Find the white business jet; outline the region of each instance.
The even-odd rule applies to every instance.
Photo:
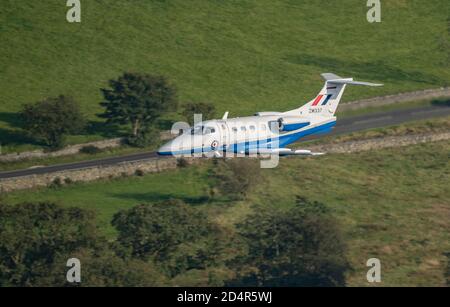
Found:
[[[162,146],[158,151],[158,155],[183,156],[203,156],[203,155],[220,157],[225,153],[243,154],[310,155],[319,155],[323,153],[317,153],[306,150],[293,150],[285,147],[309,135],[329,132],[336,124],[335,112],[347,85],[382,86],[382,84],[355,81],[351,78],[343,78],[331,73],[325,73],[321,75],[326,82],[319,94],[312,100],[299,108],[285,112],[260,112],[248,117],[228,118],[228,112],[219,120],[209,120],[198,123],[174,139]]]

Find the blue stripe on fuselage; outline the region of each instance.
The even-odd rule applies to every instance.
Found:
[[[283,128],[283,131],[289,132],[301,129],[302,128],[306,127],[310,125],[310,122],[303,122],[303,123],[285,124]]]
[[[226,150],[237,153],[242,152],[246,152],[252,149],[265,148],[263,149],[272,148],[283,148],[288,145],[298,140],[303,137],[313,134],[325,133],[330,131],[335,125],[337,121],[333,121],[322,125],[293,133],[281,135],[277,138],[270,138],[262,140],[243,142],[229,145]],[[173,152],[158,152],[159,155],[184,155],[194,153],[210,152],[213,150],[209,147],[196,147],[198,148],[177,151]],[[225,150],[223,147],[218,150],[221,151]],[[279,139],[279,144],[276,143]]]

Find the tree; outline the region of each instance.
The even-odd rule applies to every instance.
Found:
[[[74,253],[80,249],[89,248],[95,245],[97,241],[97,235],[93,212],[75,208],[62,208],[50,203],[25,203],[12,206],[0,204],[0,286],[36,286],[47,282],[49,273],[62,255],[68,255]],[[59,277],[61,285],[65,282],[65,274]],[[61,264],[65,266],[68,258]]]
[[[24,124],[24,127],[32,137],[43,141],[52,148],[58,148],[63,146],[64,142],[64,138],[66,134],[74,134],[79,132],[84,128],[86,121],[78,105],[73,98],[61,95],[55,98],[48,98],[34,104],[26,104],[20,114]]]
[[[190,125],[194,124],[194,114],[201,114],[202,116],[202,120],[212,119],[214,116],[216,112],[215,106],[213,104],[209,103],[200,102],[196,103],[190,102],[184,105],[182,113],[186,120]]]
[[[349,267],[345,254],[346,249],[337,223],[328,210],[323,204],[316,202],[310,202],[300,197],[296,206],[289,210],[283,211],[279,209],[262,210],[258,208],[256,213],[248,217],[246,221],[238,225],[238,231],[248,246],[248,253],[232,262],[238,273],[236,279],[230,281],[228,285],[256,286],[345,286],[345,273]]]
[[[207,216],[200,211],[187,205],[179,200],[169,200],[160,203],[137,206],[131,209],[121,211],[114,216],[112,224],[119,231],[118,240],[120,254],[127,255],[145,261],[152,261],[165,268],[167,273],[172,277],[188,269],[203,269],[206,264],[211,262],[216,254],[215,242],[211,238],[216,232],[214,225],[209,222]]]
[[[104,113],[98,116],[107,119],[107,123],[131,124],[131,136],[134,138],[143,137],[148,133],[152,131],[152,127],[157,119],[165,112],[176,108],[176,90],[164,77],[145,74],[131,73],[125,73],[116,80],[109,80],[110,89],[101,89],[105,100],[100,104],[106,109]]]
[[[0,286],[148,286],[157,286],[167,284],[166,278],[153,264],[134,259],[123,259],[117,256],[104,237],[98,235],[95,218],[93,212],[77,208],[64,208],[51,203],[22,203],[14,206],[10,205],[0,204]],[[66,276],[68,269],[66,261],[71,258],[78,258],[81,263],[81,284],[72,284],[67,282]]]
[[[214,195],[218,193],[227,197],[232,200],[241,200],[245,199],[250,191],[256,186],[257,186],[261,179],[261,170],[256,160],[242,159],[233,159],[223,160],[225,159],[215,160],[213,167],[209,170],[211,180],[210,181],[212,194]]]
[[[168,281],[162,272],[158,270],[154,264],[136,259],[123,259],[114,253],[105,242],[94,249],[90,248],[81,249],[70,254],[70,258],[76,258],[80,260],[81,266],[81,283],[76,284],[65,282],[65,278],[68,268],[66,264],[69,254],[62,255],[56,259],[55,263],[48,271],[46,278],[41,279],[39,285],[42,286],[53,286],[57,285],[68,286],[97,287],[151,287],[168,285]]]

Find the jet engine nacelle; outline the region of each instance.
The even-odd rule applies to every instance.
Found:
[[[287,132],[297,130],[307,126],[311,124],[309,120],[305,118],[296,117],[290,116],[292,117],[283,117],[278,119],[278,127],[280,131]]]

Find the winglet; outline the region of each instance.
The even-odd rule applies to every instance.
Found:
[[[223,117],[222,120],[226,120],[228,118],[229,112],[228,111],[226,112],[225,113]]]

